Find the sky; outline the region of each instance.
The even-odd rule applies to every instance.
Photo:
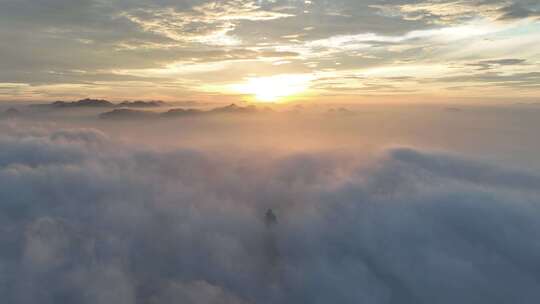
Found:
[[[134,99],[159,99],[169,101],[236,102],[371,102],[476,102],[487,103],[536,101],[540,93],[540,4],[534,0],[439,0],[435,1],[411,0],[227,0],[223,1],[189,0],[176,1],[168,0],[0,0],[0,101],[30,101],[71,100],[89,97],[115,100]]]
[[[153,0],[0,0],[0,300],[12,304],[299,304],[371,304],[540,303],[540,73],[540,2],[536,0]]]

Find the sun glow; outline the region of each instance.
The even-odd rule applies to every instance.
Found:
[[[246,82],[244,83],[233,85],[233,90],[243,94],[251,95],[259,102],[274,102],[283,101],[285,98],[302,93],[308,89],[313,78],[311,75],[275,75],[277,76],[263,77],[256,77],[248,78]]]

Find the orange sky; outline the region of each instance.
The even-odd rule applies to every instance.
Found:
[[[42,1],[23,0],[3,2],[0,12],[0,39],[10,42],[0,44],[0,100],[42,100],[75,99],[87,97],[115,99],[161,99],[169,101],[258,102],[321,101],[327,102],[406,101],[510,101],[531,100],[540,95],[540,5],[526,0],[450,1],[361,1],[352,0],[324,1],[260,1],[246,0],[171,2],[150,3],[146,1],[50,0]]]

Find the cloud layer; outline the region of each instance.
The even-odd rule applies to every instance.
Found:
[[[540,298],[540,245],[536,237],[540,232],[540,175],[449,153],[410,148],[388,149],[369,161],[356,162],[336,154],[310,152],[277,156],[246,153],[234,156],[226,151],[217,152],[183,149],[161,150],[117,141],[105,133],[91,129],[62,129],[5,124],[0,139],[0,239],[0,296],[10,303],[290,303],[537,303]],[[266,227],[263,215],[271,207],[279,218],[276,226]]]

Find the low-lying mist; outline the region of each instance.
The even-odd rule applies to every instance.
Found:
[[[0,295],[6,303],[90,303],[94,304],[249,303],[538,303],[540,296],[540,179],[539,109],[473,107],[455,109],[433,106],[364,106],[345,111],[322,108],[286,110],[244,115],[232,114],[166,119],[101,119],[99,110],[66,110],[20,109],[20,117],[0,118]],[[269,225],[268,210],[276,216]]]

